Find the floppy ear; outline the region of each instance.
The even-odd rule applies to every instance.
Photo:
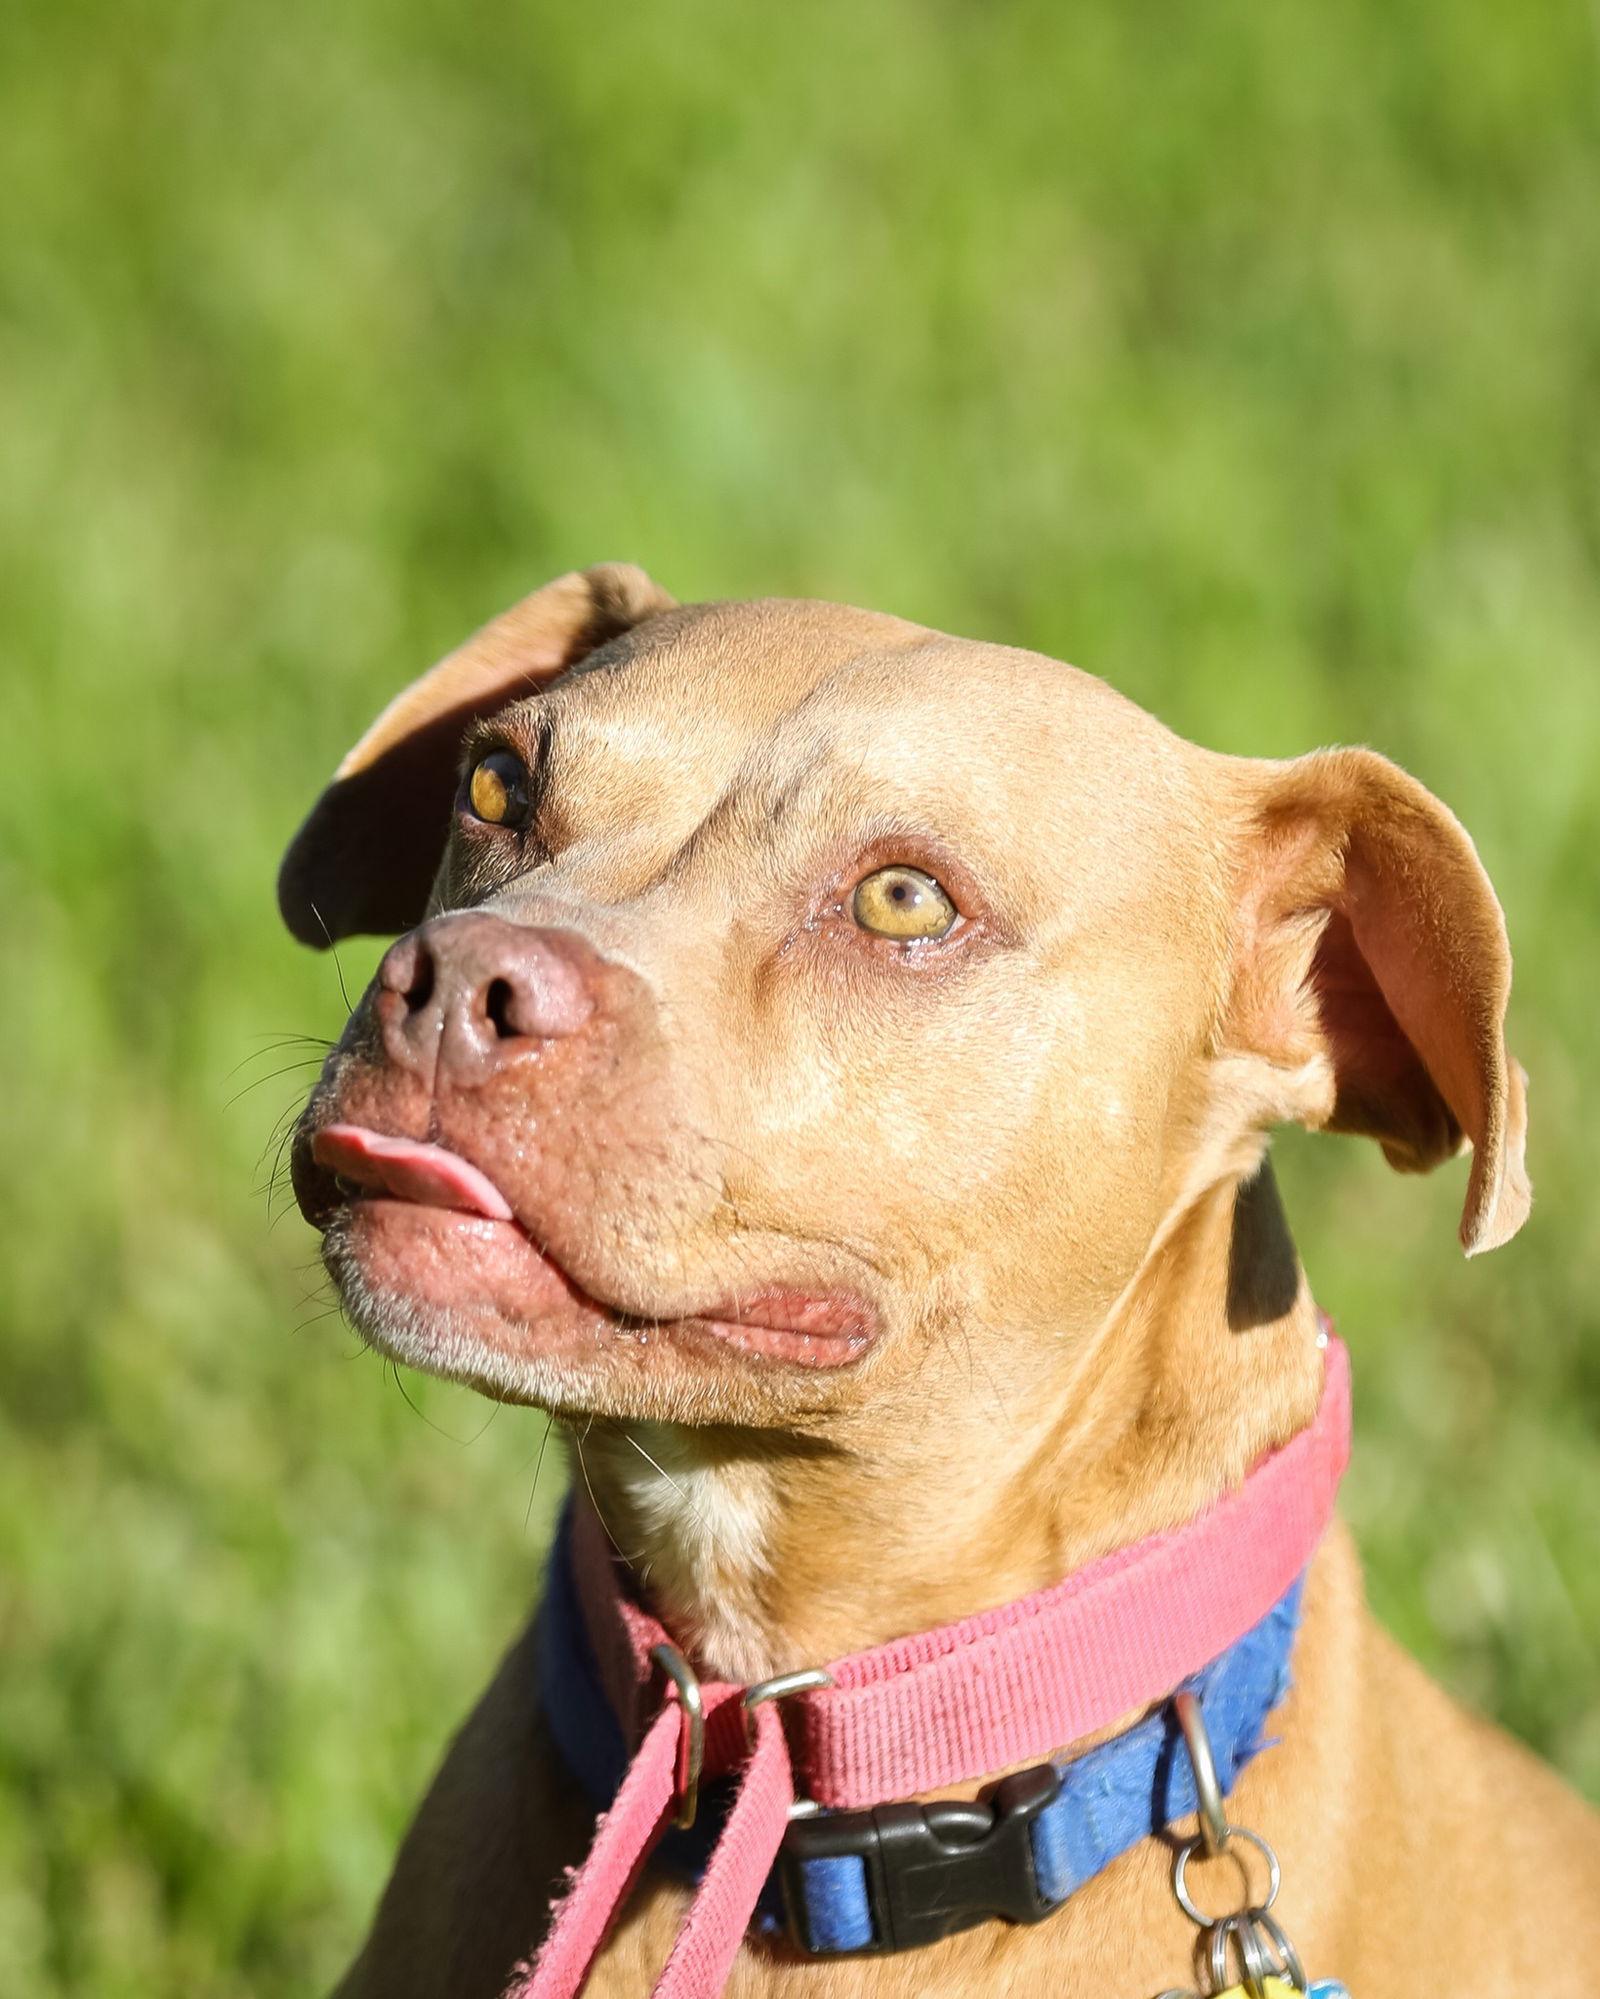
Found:
[[[1525,1079],[1502,1039],[1512,964],[1501,909],[1468,835],[1447,808],[1401,769],[1369,751],[1336,749],[1280,765],[1258,766],[1252,780],[1241,886],[1239,949],[1229,1040],[1269,1059],[1285,1088],[1282,1112],[1311,1126],[1378,1137],[1391,1166],[1425,1172],[1470,1142],[1474,1153],[1459,1235],[1469,1255],[1505,1242],[1524,1222],[1532,1199],[1524,1165]]]
[[[543,686],[583,656],[676,603],[633,564],[606,564],[560,577],[507,610],[394,699],[346,756],[287,850],[278,879],[279,908],[289,929],[301,942],[322,948],[356,932],[404,932],[422,918],[447,836],[461,742],[468,724]]]

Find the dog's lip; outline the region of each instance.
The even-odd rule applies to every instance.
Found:
[[[502,1222],[515,1219],[512,1207],[490,1178],[460,1155],[438,1145],[384,1134],[351,1123],[332,1123],[316,1133],[310,1148],[315,1161],[340,1179],[356,1186],[422,1205],[457,1209]]]
[[[656,1326],[690,1332],[698,1327],[750,1354],[815,1366],[840,1365],[869,1347],[877,1330],[876,1314],[862,1299],[849,1293],[809,1291],[777,1283],[687,1310],[658,1315],[626,1311],[588,1292],[532,1235],[490,1177],[459,1154],[436,1144],[381,1133],[360,1125],[338,1122],[322,1127],[311,1140],[311,1155],[321,1167],[357,1190],[362,1205],[456,1211],[464,1223],[496,1225],[495,1232],[515,1239],[540,1269],[558,1279],[573,1301],[621,1327]]]

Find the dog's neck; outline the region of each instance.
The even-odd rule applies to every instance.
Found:
[[[571,1434],[576,1476],[652,1604],[704,1672],[746,1682],[823,1661],[1028,1594],[1101,1555],[1192,1517],[1314,1416],[1323,1377],[1315,1311],[1300,1272],[1268,1167],[1250,1183],[1206,1197],[1161,1247],[1096,1335],[1065,1356],[1050,1394],[1007,1392],[975,1355],[967,1392],[958,1407],[919,1413],[917,1387],[820,1441],[781,1433],[595,1423]]]

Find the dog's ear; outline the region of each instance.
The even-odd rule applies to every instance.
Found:
[[[1467,833],[1443,804],[1394,764],[1366,750],[1334,750],[1282,764],[1250,767],[1240,883],[1238,950],[1227,1040],[1234,1050],[1267,1060],[1282,1092],[1278,1111],[1311,1126],[1377,1137],[1390,1164],[1403,1171],[1427,1171],[1471,1141],[1473,1155],[1460,1235],[1468,1255],[1500,1245],[1523,1224],[1532,1198],[1524,1166],[1525,1080],[1502,1038],[1512,962],[1499,903]]]
[[[469,723],[535,691],[597,647],[676,604],[633,564],[606,564],[560,577],[507,610],[396,697],[349,752],[293,840],[280,869],[277,897],[284,920],[297,940],[321,948],[354,933],[400,933],[421,920],[447,837],[462,737]]]

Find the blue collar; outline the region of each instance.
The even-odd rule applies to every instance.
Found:
[[[1023,1826],[1026,1920],[1054,1912],[1074,1891],[1137,1843],[1197,1808],[1193,1776],[1170,1705],[1163,1705],[1129,1730],[1080,1756],[1023,1775],[1057,1780],[1034,1788]],[[886,1851],[890,1818],[902,1829],[911,1806],[888,1805],[870,1813],[825,1813],[792,1822],[790,1845],[763,1890],[755,1925],[769,1934],[786,1927],[807,1954],[828,1955],[898,1948],[942,1931],[911,1934],[911,1923],[897,1920],[871,1821],[880,1821]],[[558,1751],[599,1813],[610,1808],[629,1766],[630,1746],[603,1690],[584,1624],[572,1561],[568,1515],[564,1513],[551,1554],[536,1633],[538,1689]],[[1299,1620],[1303,1577],[1261,1621],[1186,1684],[1200,1699],[1224,1796],[1262,1746],[1267,1720],[1290,1688],[1290,1661]],[[706,1786],[694,1827],[666,1831],[651,1856],[670,1872],[698,1883],[732,1802],[730,1783]],[[804,1829],[843,1829],[861,1821],[861,1838],[821,1839]],[[1020,1914],[1000,1899],[971,1912]],[[863,1849],[817,1852],[818,1845]]]

